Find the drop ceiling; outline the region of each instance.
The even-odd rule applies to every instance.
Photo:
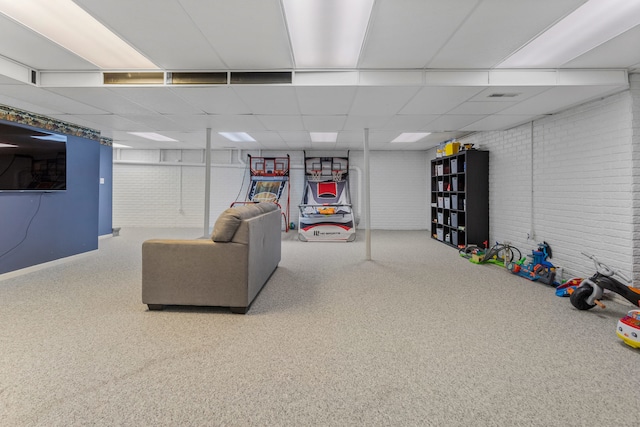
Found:
[[[290,71],[291,84],[156,85],[103,85],[101,69],[0,13],[0,103],[99,130],[115,142],[136,148],[197,149],[205,147],[206,129],[212,128],[212,148],[299,150],[303,149],[354,150],[362,148],[364,129],[369,128],[370,148],[377,150],[425,150],[445,140],[478,131],[504,130],[628,88],[628,74],[640,67],[640,28],[635,27],[554,69],[499,69],[499,64],[544,31],[583,4],[584,0],[376,0],[356,69],[297,69],[280,0],[78,0],[74,1],[165,72],[190,71]],[[416,143],[389,143],[402,132],[432,132],[428,137]],[[216,134],[220,132],[249,132],[257,142],[236,144]],[[339,132],[336,143],[312,143],[308,132]],[[155,142],[135,136],[127,132],[157,132],[177,142]],[[37,84],[30,84],[30,70],[37,71]]]

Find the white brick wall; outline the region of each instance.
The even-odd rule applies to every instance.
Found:
[[[114,180],[113,225],[119,227],[201,227],[204,222],[204,169],[202,151],[194,150],[181,152],[177,150],[121,150],[114,165]],[[426,205],[427,167],[427,152],[371,152],[372,229],[426,229],[428,221]],[[211,162],[230,167],[212,167],[211,226],[220,213],[234,201],[240,192],[239,200],[245,199],[248,182],[248,172],[238,163],[236,155],[227,151],[213,151]],[[290,198],[291,212],[290,221],[298,223],[298,205],[302,199],[303,185],[303,152],[288,152],[291,157],[291,193]],[[358,219],[362,208],[360,193],[364,160],[362,151],[351,151],[350,156],[352,169],[350,174],[352,202]],[[262,156],[286,156],[286,152],[262,152]],[[310,152],[306,155],[347,155],[342,152],[328,153]],[[280,200],[284,208],[287,194]],[[191,165],[176,165],[180,160]],[[246,161],[246,153],[242,153],[241,160]],[[244,187],[239,191],[245,174]],[[360,227],[364,227],[364,221],[360,221]]]
[[[371,216],[371,229],[412,230],[416,229],[425,230],[429,221],[430,209],[427,209],[427,188],[430,184],[427,165],[428,161],[427,151],[400,151],[396,152],[382,151],[371,151],[370,158]],[[351,152],[351,164],[359,168],[364,174],[364,155],[363,151]],[[359,202],[358,185],[358,176],[352,176],[352,194],[355,207]],[[359,226],[364,227],[364,217]]]
[[[547,241],[552,247],[554,264],[565,268],[565,277],[572,275],[585,276],[593,273],[593,264],[579,252],[593,253],[604,261],[626,273],[631,273],[633,217],[632,204],[632,164],[631,98],[628,91],[568,110],[507,131],[477,133],[463,141],[474,143],[490,152],[490,241],[509,241],[528,254],[538,242]],[[526,239],[531,231],[534,239]]]
[[[630,74],[630,94],[632,101],[632,153],[633,165],[631,173],[632,189],[632,214],[633,232],[632,236],[633,256],[633,274],[636,287],[640,281],[640,74]]]

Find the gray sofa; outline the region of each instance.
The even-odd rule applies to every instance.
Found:
[[[259,203],[230,208],[223,212],[216,222],[210,239],[178,240],[157,239],[145,241],[142,246],[142,301],[152,310],[161,310],[166,305],[218,306],[229,307],[233,313],[246,313],[255,298],[275,270],[281,258],[281,212],[277,205],[270,203]]]

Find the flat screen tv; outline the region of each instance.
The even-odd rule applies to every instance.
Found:
[[[66,145],[67,139],[65,135],[36,130],[5,123],[0,123],[0,192],[16,192],[39,191],[43,192],[62,191],[67,190],[66,167]]]

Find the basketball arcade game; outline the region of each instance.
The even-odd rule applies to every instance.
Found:
[[[309,157],[305,156],[305,187],[302,202],[299,206],[299,217],[298,238],[302,241],[355,241],[355,227],[349,188],[349,164],[348,157]]]
[[[288,185],[290,172],[290,158],[288,154],[286,157],[254,157],[248,154],[249,162],[250,181],[245,201],[236,201],[231,204],[231,208],[236,205],[258,203],[275,203],[280,207],[284,219],[285,231],[289,231],[290,203],[290,186]],[[280,203],[280,199],[284,192],[285,186],[287,189],[287,197],[285,210]]]

